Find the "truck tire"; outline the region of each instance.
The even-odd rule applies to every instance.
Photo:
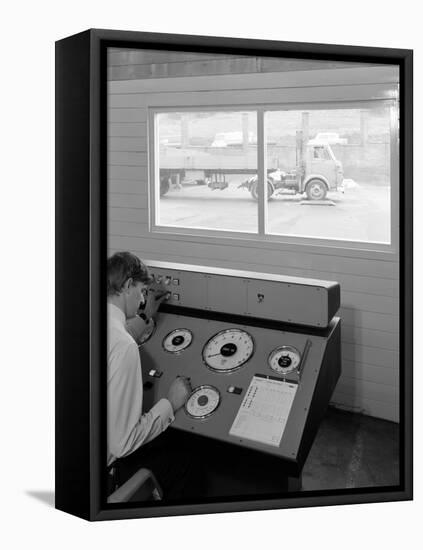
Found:
[[[317,179],[313,179],[308,182],[306,188],[306,192],[308,199],[313,200],[325,200],[327,193],[327,189],[326,184],[321,180]]]
[[[170,187],[170,182],[168,177],[164,177],[160,179],[160,196],[162,196],[166,194],[169,191]]]
[[[252,196],[256,202],[258,200],[257,185],[257,180],[255,180],[252,184],[250,188],[250,192]],[[267,186],[267,191],[268,195],[267,196],[268,200],[270,199],[274,192],[274,187],[272,182],[268,179],[267,182],[268,188]]]

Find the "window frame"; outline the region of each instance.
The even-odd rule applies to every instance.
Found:
[[[244,241],[261,246],[265,243],[283,245],[300,246],[304,251],[319,248],[327,251],[350,250],[354,255],[358,252],[377,254],[383,257],[397,258],[399,237],[399,211],[397,207],[399,199],[399,156],[398,139],[399,103],[397,98],[337,101],[328,103],[319,99],[312,102],[302,103],[242,104],[216,105],[202,104],[200,96],[195,105],[164,107],[148,106],[147,127],[148,161],[148,193],[149,231],[150,235],[165,236],[174,239],[189,238],[194,242],[216,242],[216,239],[229,240],[233,245],[236,240]],[[382,243],[371,241],[358,241],[297,235],[278,235],[267,232],[268,219],[267,204],[267,186],[258,185],[258,218],[257,233],[240,231],[186,227],[158,224],[159,197],[156,186],[156,176],[159,172],[158,146],[157,114],[173,112],[221,112],[226,111],[237,112],[241,111],[256,112],[257,116],[257,170],[259,181],[265,181],[267,159],[264,118],[267,112],[278,111],[306,110],[311,111],[322,109],[328,110],[355,109],[376,106],[388,107],[390,111],[390,243]]]

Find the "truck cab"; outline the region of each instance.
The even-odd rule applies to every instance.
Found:
[[[342,185],[343,179],[343,170],[341,161],[337,160],[329,143],[309,142],[306,147],[306,151],[303,168],[303,176],[299,186],[299,192],[305,192],[310,200],[324,200],[328,191],[335,191]]]

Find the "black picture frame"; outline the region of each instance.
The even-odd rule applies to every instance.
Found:
[[[56,403],[56,508],[88,520],[101,520],[255,510],[407,500],[412,499],[412,343],[412,259],[413,237],[412,233],[413,99],[413,54],[411,50],[316,44],[91,29],[56,42]],[[303,59],[366,62],[398,65],[400,73],[400,205],[400,437],[401,445],[399,486],[294,494],[279,498],[187,504],[133,505],[115,507],[105,504],[103,477],[104,473],[105,439],[104,421],[106,406],[103,388],[106,359],[106,285],[105,270],[107,254],[106,171],[106,91],[106,51],[107,47],[129,47],[162,49],[173,51],[230,53]]]

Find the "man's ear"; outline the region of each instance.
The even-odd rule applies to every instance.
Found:
[[[130,287],[131,287],[133,283],[133,280],[134,279],[130,278],[126,280],[123,286],[123,292],[127,293]]]

